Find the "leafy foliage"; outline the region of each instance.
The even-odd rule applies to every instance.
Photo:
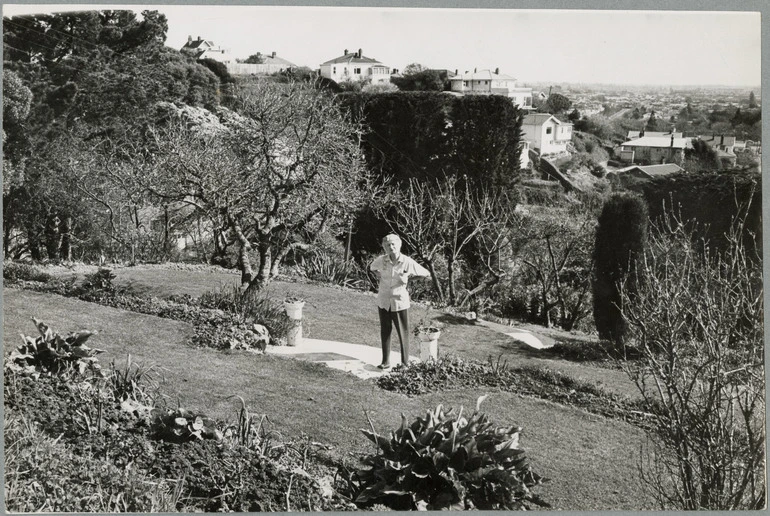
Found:
[[[410,425],[403,414],[400,429],[390,433],[390,438],[377,434],[374,430],[361,430],[377,446],[377,453],[363,458],[363,464],[369,468],[356,471],[351,480],[356,503],[363,508],[378,502],[397,510],[501,509],[514,510],[527,508],[531,503],[548,506],[530,491],[545,479],[532,471],[524,451],[519,448],[520,427],[497,427],[478,408],[483,396],[477,404],[477,410],[466,419],[462,414],[462,408],[456,413],[451,409],[444,411],[441,405],[422,418],[416,418]]]
[[[64,337],[54,332],[45,324],[33,318],[35,324],[40,334],[37,338],[23,336],[24,343],[12,351],[5,365],[7,371],[38,377],[42,374],[59,375],[84,374],[88,372],[100,372],[101,367],[96,356],[104,351],[90,348],[84,344],[94,333],[89,331],[82,331],[71,333]]]
[[[156,414],[173,418],[172,425],[164,430],[160,421],[148,424],[147,419],[138,413],[125,410],[125,404],[98,384],[111,379],[72,382],[63,378],[42,376],[38,379],[13,374],[4,381],[4,438],[8,446],[5,456],[5,502],[8,510],[22,512],[45,510],[60,512],[192,512],[290,510],[349,510],[351,505],[334,496],[324,497],[316,480],[298,467],[308,468],[311,457],[303,443],[279,442],[272,435],[269,449],[261,437],[245,445],[227,437],[228,430],[239,426],[210,420],[190,410],[154,408]],[[222,430],[223,439],[203,439],[207,424]],[[174,434],[173,442],[156,439],[168,432]]]
[[[353,261],[346,262],[336,255],[321,251],[315,251],[299,258],[296,269],[300,276],[313,280],[354,289],[363,289],[368,283],[365,271]]]
[[[554,114],[558,114],[562,112],[566,111],[572,106],[572,102],[564,95],[559,93],[552,93],[548,98],[546,102],[546,106],[549,112]]]
[[[137,253],[137,238],[126,238],[124,233],[142,229],[137,211],[143,207],[140,196],[129,195],[108,173],[109,165],[97,166],[93,155],[98,141],[111,139],[120,134],[131,133],[146,120],[154,103],[163,100],[213,106],[218,103],[219,80],[213,73],[174,50],[163,46],[167,29],[166,17],[156,11],[144,11],[140,17],[132,11],[93,11],[9,17],[3,19],[3,36],[6,49],[4,70],[20,79],[22,88],[14,88],[15,81],[8,82],[10,98],[22,101],[24,88],[31,92],[29,110],[22,110],[20,101],[6,114],[28,112],[22,124],[7,124],[8,137],[4,151],[14,181],[4,181],[4,221],[7,229],[4,249],[6,256],[22,256],[27,252],[35,259],[70,259],[72,247],[93,256],[114,245],[120,254]]]
[[[3,266],[3,279],[8,282],[27,281],[47,282],[53,279],[51,275],[43,271],[32,265],[18,262],[4,261]]]
[[[391,82],[397,86],[400,91],[440,91],[447,90],[448,82],[445,75],[444,78],[439,70],[427,69],[420,66],[408,65],[404,70],[400,77],[392,77]]]

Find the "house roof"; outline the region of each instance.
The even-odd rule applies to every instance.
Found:
[[[267,54],[257,53],[263,60],[263,64],[269,64],[284,65],[290,67],[296,67],[297,65],[277,55],[273,56],[273,53]]]
[[[504,74],[495,73],[487,69],[488,70],[483,70],[458,74],[450,78],[451,81],[455,81],[459,80],[466,81],[489,80],[517,81],[514,77]]]
[[[204,40],[200,38],[195,40],[188,40],[182,48],[182,50],[190,50],[204,48],[214,47],[215,45],[213,41],[209,40]]]
[[[733,135],[710,135],[708,136],[698,136],[698,138],[710,144],[723,145],[731,146],[736,144],[736,137]]]
[[[718,149],[716,150],[718,158],[736,158],[736,154],[728,152]]]
[[[672,134],[677,138],[682,138],[683,134],[682,132],[665,132],[645,131],[643,136],[660,137],[666,136],[670,137]],[[639,138],[641,131],[628,131],[627,138],[632,139]]]
[[[542,125],[551,119],[553,119],[557,124],[564,125],[573,125],[562,122],[552,115],[547,113],[533,113],[531,114],[527,114],[523,119],[523,124],[528,125]]]
[[[374,64],[378,64],[382,65],[382,63],[372,58],[367,57],[357,52],[348,52],[343,55],[325,62],[321,64],[321,66],[333,64],[344,63],[349,63]]]
[[[663,164],[644,166],[637,165],[616,171],[619,173],[629,172],[634,170],[638,170],[650,177],[660,177],[682,172],[682,168],[676,164],[673,163]]]
[[[672,143],[672,138],[669,136],[661,137],[644,135],[643,137],[625,142],[621,144],[624,147],[649,147],[664,148],[671,147],[680,149],[691,148],[691,138],[673,138],[673,146]]]

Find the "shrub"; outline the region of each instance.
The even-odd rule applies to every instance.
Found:
[[[100,268],[94,273],[85,275],[83,282],[76,290],[75,295],[80,298],[87,301],[96,302],[104,298],[122,291],[115,286],[113,282],[116,277],[112,270],[107,268]]]
[[[287,335],[290,325],[290,321],[286,315],[282,303],[271,299],[267,290],[241,289],[235,285],[219,288],[221,289],[202,294],[198,300],[200,307],[221,310],[235,315],[239,323],[246,325],[260,324],[265,326],[268,330],[272,339],[277,340],[283,338]]]
[[[364,458],[362,463],[369,468],[357,470],[351,478],[351,487],[356,505],[367,507],[379,503],[396,510],[504,509],[509,510],[527,509],[533,503],[542,506],[549,506],[530,491],[545,480],[533,472],[524,451],[519,448],[520,427],[496,427],[479,408],[481,397],[473,414],[467,419],[462,416],[462,408],[456,413],[451,409],[444,411],[441,404],[424,418],[416,418],[409,426],[403,414],[401,427],[392,433],[389,439],[376,433],[374,429],[361,431],[377,446],[377,452]]]
[[[83,374],[87,371],[100,371],[100,366],[96,358],[103,350],[89,348],[83,344],[95,333],[87,331],[76,332],[63,337],[55,333],[45,324],[33,318],[35,324],[40,334],[37,338],[23,336],[24,343],[12,352],[5,365],[6,370],[16,373],[34,376],[38,376],[42,373],[56,375],[61,375],[74,373]]]
[[[300,258],[298,265],[298,272],[308,279],[355,289],[362,289],[367,285],[366,272],[353,261],[344,262],[340,257],[329,253],[316,251],[305,257]]]
[[[751,257],[761,253],[762,231],[762,174],[739,172],[723,172],[719,174],[685,174],[655,179],[636,184],[631,187],[642,194],[647,203],[651,221],[659,223],[673,212],[684,221],[696,220],[700,223],[692,235],[695,241],[707,241],[715,250],[730,247],[731,223],[738,218],[742,218],[742,244],[746,247],[747,255]]]
[[[626,281],[626,289],[630,296],[635,288],[636,276],[636,263],[643,255],[647,239],[648,225],[648,216],[646,204],[640,197],[628,194],[613,194],[606,202],[598,219],[593,256],[594,265],[593,282],[593,311],[594,319],[600,338],[610,340],[617,344],[623,343],[626,332],[626,323],[621,312],[622,306],[619,288],[620,282]]]
[[[676,220],[652,229],[649,247],[640,266],[644,268],[645,281],[629,292],[621,291],[623,311],[641,359],[634,363],[623,362],[624,367],[646,400],[660,401],[659,422],[655,432],[651,432],[641,465],[642,478],[663,509],[692,510],[757,510],[766,506],[764,335],[762,323],[764,317],[761,260],[748,254],[754,246],[743,245],[744,229],[740,218],[725,237],[726,243],[719,253],[709,252],[707,247],[692,245],[694,234]]]
[[[38,269],[32,265],[28,264],[8,261],[3,263],[3,279],[9,282],[26,281],[47,282],[53,279],[51,275]]]

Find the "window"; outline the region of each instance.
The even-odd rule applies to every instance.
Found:
[[[467,87],[468,86],[468,82],[467,81],[463,81],[463,87]]]
[[[552,134],[552,129],[551,127],[547,127],[546,130],[546,134]]]
[[[354,68],[354,74],[361,74],[361,68]]]
[[[333,74],[336,74],[336,67],[333,67]]]

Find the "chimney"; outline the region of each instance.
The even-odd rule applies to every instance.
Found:
[[[277,52],[273,51],[271,57],[274,58],[276,57],[276,53]]]
[[[362,57],[362,49],[360,48],[359,47],[357,57],[360,58]]]
[[[642,138],[644,136],[645,132],[644,128],[642,128],[639,133],[639,138]]]
[[[495,73],[497,75],[499,75],[499,67],[496,67],[495,70],[494,74]]]
[[[193,39],[191,35],[188,35],[188,43],[190,43],[194,40]]]
[[[198,43],[199,42],[203,41],[202,37],[200,36],[198,36],[197,39]]]
[[[458,73],[458,69],[455,69],[455,75],[456,75],[460,74]]]
[[[474,73],[477,73],[477,68],[474,68]]]
[[[674,146],[674,136],[672,133],[671,138],[670,146],[673,148]]]
[[[257,60],[260,60],[262,55],[261,52],[257,52],[257,55],[256,53]]]
[[[345,49],[344,51],[344,55],[347,56],[348,54],[348,49]]]

